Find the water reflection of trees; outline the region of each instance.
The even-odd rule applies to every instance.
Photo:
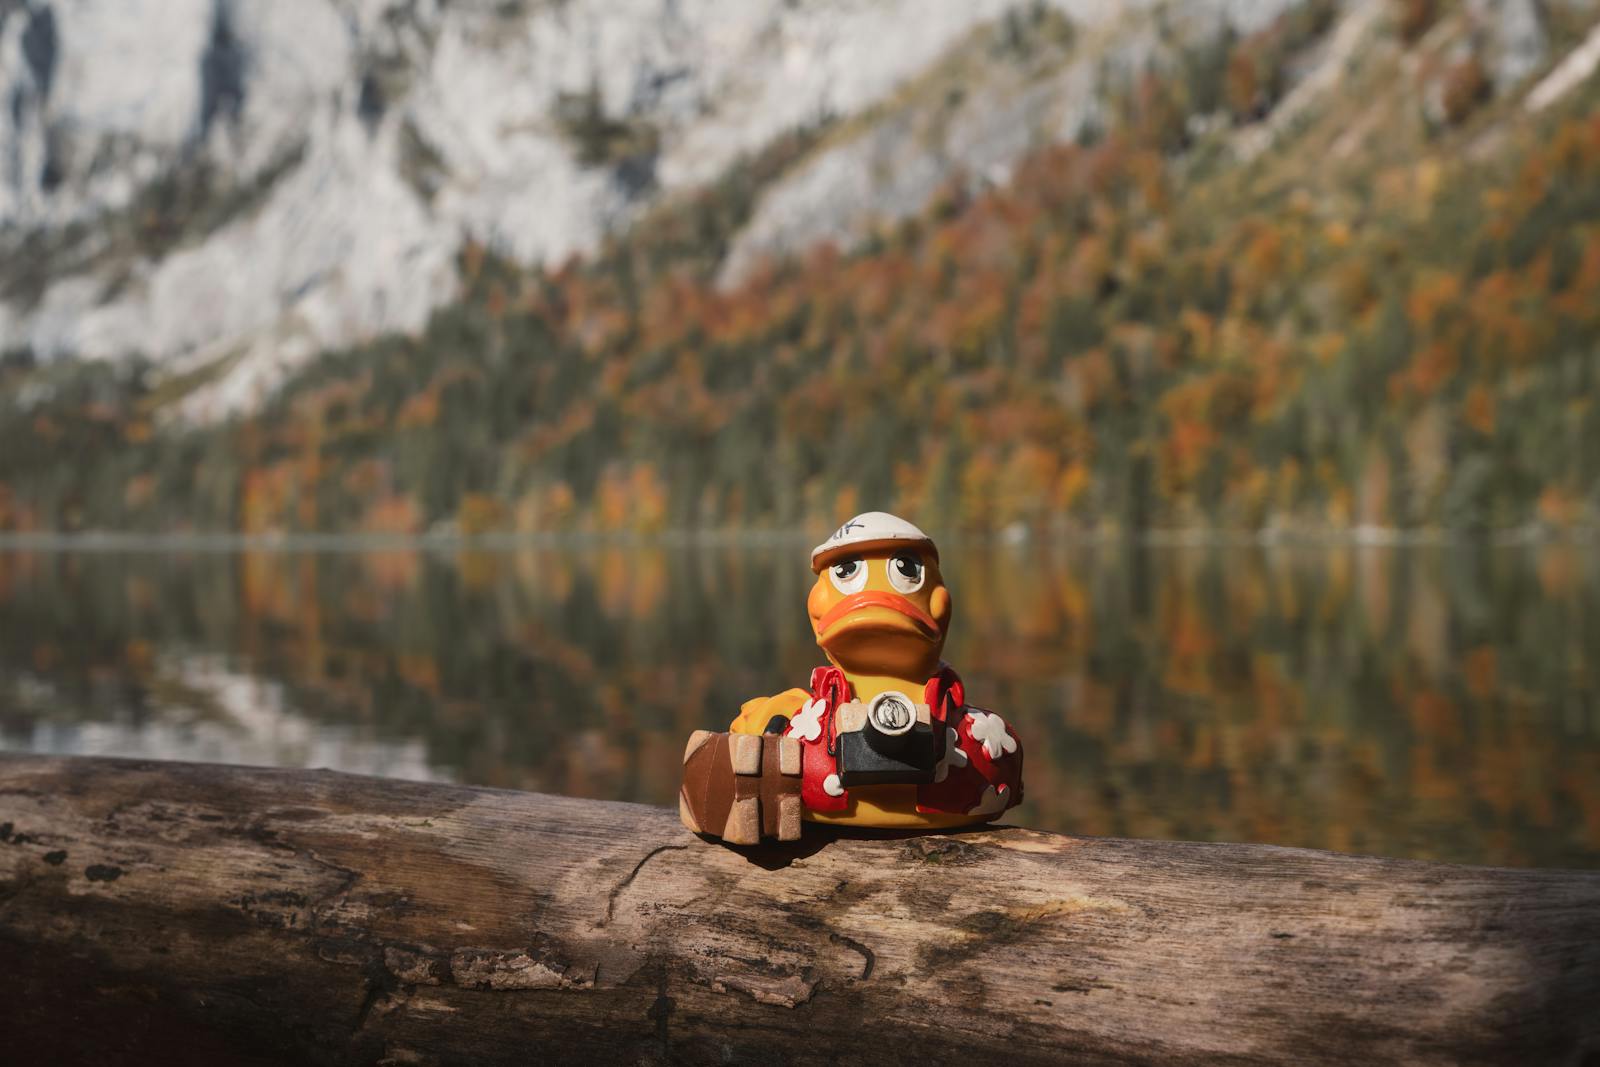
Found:
[[[958,617],[949,652],[976,701],[1006,713],[1028,740],[1028,800],[1019,821],[1086,833],[1263,841],[1483,862],[1595,865],[1600,859],[1600,704],[1590,655],[1600,631],[1595,561],[1576,547],[1511,550],[968,548],[948,560]],[[433,772],[465,781],[668,804],[684,737],[693,727],[723,725],[744,697],[801,682],[818,656],[804,621],[804,549],[791,546],[761,550],[599,548],[586,551],[110,554],[0,553],[0,730],[8,747],[47,747],[73,730],[110,722],[158,737],[177,719],[242,734],[253,728],[218,677],[271,681],[296,720],[367,744],[422,745]]]

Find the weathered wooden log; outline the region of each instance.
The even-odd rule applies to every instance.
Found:
[[[263,1063],[842,1062],[1593,1063],[1600,1052],[1600,872],[1483,869],[1269,847],[1078,838],[1007,828],[932,836],[852,836],[808,826],[803,841],[736,851],[686,833],[669,810],[312,772],[132,761],[0,756],[0,1042],[10,1063]]]

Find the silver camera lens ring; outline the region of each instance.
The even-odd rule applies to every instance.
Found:
[[[886,736],[898,736],[908,733],[916,723],[915,705],[905,694],[891,690],[880,694],[872,700],[868,713],[869,722],[880,733]]]

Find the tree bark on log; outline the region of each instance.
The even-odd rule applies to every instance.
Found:
[[[833,1062],[1594,1063],[1600,1055],[1600,872],[1473,868],[1260,846],[1076,838],[1011,828],[933,835],[853,835],[809,825],[801,842],[736,850],[688,834],[668,810],[496,790],[400,782],[327,773],[98,759],[0,756],[0,1038],[12,1062],[282,1063]]]

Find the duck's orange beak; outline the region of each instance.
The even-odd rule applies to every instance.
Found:
[[[878,590],[866,590],[845,597],[828,610],[817,623],[816,630],[819,641],[824,644],[834,631],[846,629],[878,629],[912,631],[929,640],[936,640],[940,633],[939,625],[933,617],[906,598],[897,594]]]

